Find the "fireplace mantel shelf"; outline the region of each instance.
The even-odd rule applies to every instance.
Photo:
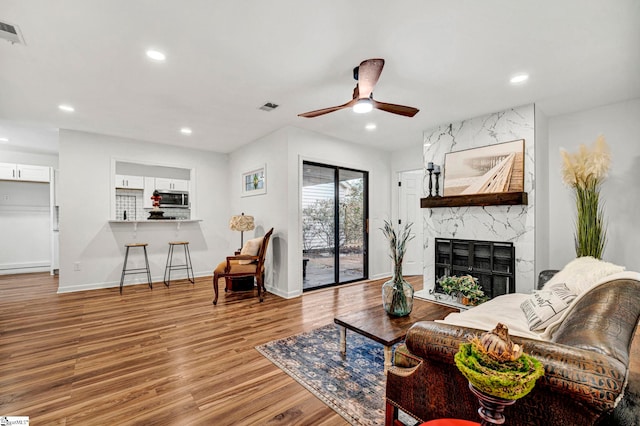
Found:
[[[528,205],[527,192],[505,192],[503,193],[493,193],[466,195],[429,197],[421,199],[421,208],[457,207],[468,206],[512,205]]]

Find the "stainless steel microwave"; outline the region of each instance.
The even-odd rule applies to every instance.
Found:
[[[186,191],[177,191],[159,190],[159,195],[163,198],[161,198],[159,207],[188,208],[189,206],[189,193]]]

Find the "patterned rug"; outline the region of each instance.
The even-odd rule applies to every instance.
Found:
[[[347,330],[347,353],[344,359],[339,352],[339,333],[336,325],[332,324],[312,331],[269,342],[255,348],[263,355],[297,381],[353,425],[371,426],[384,424],[385,378],[383,371],[383,346],[369,339]],[[615,413],[602,421],[602,426],[640,426],[640,399],[639,395],[640,375],[632,376],[624,397]],[[407,425],[417,424],[415,420],[400,411],[400,419]]]
[[[339,352],[339,332],[336,326],[332,324],[312,331],[269,342],[255,348],[263,355],[297,381],[353,425],[371,426],[384,424],[385,392],[385,383],[386,377],[383,372],[384,355],[382,345],[355,333],[347,331],[347,355],[343,358]],[[404,417],[405,424],[414,424],[411,418]]]

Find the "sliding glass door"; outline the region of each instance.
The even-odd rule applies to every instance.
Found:
[[[303,227],[303,289],[308,290],[365,279],[368,277],[367,264],[367,172],[304,161],[303,168],[302,209]]]

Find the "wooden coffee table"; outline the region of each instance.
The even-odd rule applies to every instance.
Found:
[[[413,311],[406,317],[394,317],[387,314],[381,305],[359,311],[350,312],[334,318],[334,322],[339,326],[340,334],[340,351],[342,355],[346,355],[346,330],[348,329],[384,345],[384,369],[385,375],[391,364],[391,350],[393,345],[404,339],[409,328],[417,321],[442,319],[451,312],[458,312],[458,309],[414,298]]]

